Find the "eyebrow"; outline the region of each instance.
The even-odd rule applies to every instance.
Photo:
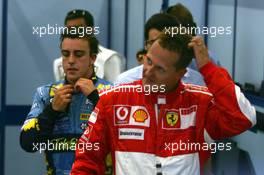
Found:
[[[155,64],[154,63],[152,59],[146,54],[145,56],[148,57],[146,58],[151,60],[153,65],[158,68],[160,68],[166,71],[167,70],[163,67],[159,65]]]

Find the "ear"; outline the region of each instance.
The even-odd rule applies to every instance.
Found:
[[[96,60],[97,55],[94,54],[90,56],[91,58],[91,62],[93,65]]]

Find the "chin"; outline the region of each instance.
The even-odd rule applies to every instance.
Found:
[[[67,75],[67,81],[72,82],[76,82],[79,78],[75,76]]]

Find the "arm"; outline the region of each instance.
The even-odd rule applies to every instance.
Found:
[[[34,152],[38,150],[32,148],[34,148],[33,142],[34,144],[39,143],[45,141],[48,136],[52,132],[55,121],[55,120],[60,114],[60,112],[57,112],[52,109],[51,105],[46,105],[44,101],[43,94],[45,94],[44,89],[43,87],[38,89],[34,96],[33,104],[25,122],[24,123],[21,130],[20,137],[20,144],[23,149],[28,152]]]
[[[205,136],[210,137],[214,139],[221,139],[239,134],[253,126],[256,122],[256,113],[254,108],[246,98],[240,90],[240,88],[236,86],[229,75],[225,69],[218,67],[211,62],[210,63],[207,49],[201,37],[194,37],[188,45],[194,49],[197,64],[200,71],[204,78],[206,84],[209,90],[213,94],[213,98],[210,105],[206,115],[205,132]]]
[[[225,69],[218,67],[211,62],[210,62],[203,66],[200,70],[204,78],[209,90],[213,95],[213,100],[207,114],[207,118],[205,126],[206,130],[210,136],[214,139],[221,139],[239,134],[253,126],[256,122],[256,113],[254,107],[250,103],[245,97],[238,86],[236,86],[229,75]]]
[[[74,163],[72,167],[71,175],[83,175],[100,174],[98,175],[104,174],[105,170],[105,159],[107,154],[110,150],[110,146],[108,138],[110,138],[108,135],[109,130],[108,129],[103,106],[101,98],[95,109],[91,115],[88,122],[89,124],[86,130],[83,134],[79,140],[76,150],[75,155],[75,159]],[[92,150],[85,149],[86,145],[93,145]]]

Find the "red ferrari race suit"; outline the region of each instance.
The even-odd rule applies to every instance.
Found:
[[[106,154],[111,152],[114,169],[114,173],[118,175],[148,175],[161,174],[165,175],[189,174],[191,175],[200,174],[204,160],[202,155],[208,148],[211,149],[210,144],[215,140],[227,138],[239,134],[253,126],[256,122],[256,112],[244,95],[231,79],[226,70],[215,65],[211,61],[200,69],[208,88],[186,84],[179,82],[177,89],[173,92],[165,93],[154,93],[146,94],[141,81],[137,81],[130,84],[122,85],[101,93],[100,99],[89,120],[89,126],[79,140],[79,144],[71,174],[73,175],[104,174],[104,162]],[[98,144],[99,149],[89,149],[86,144]],[[231,149],[230,146],[226,145],[226,149]]]

